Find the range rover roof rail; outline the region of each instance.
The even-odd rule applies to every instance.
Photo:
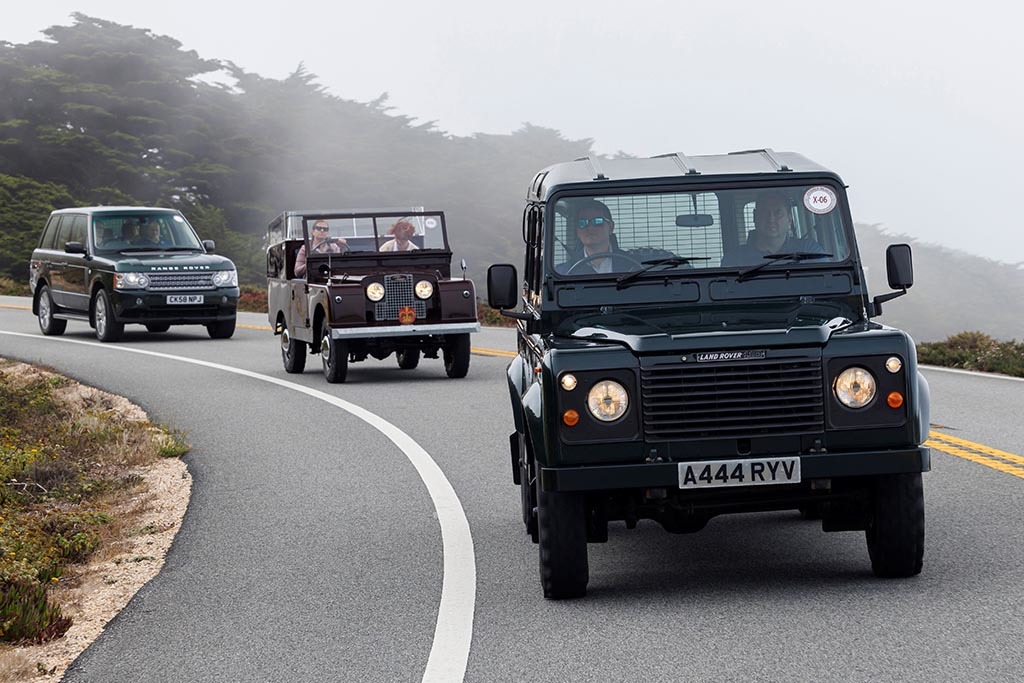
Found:
[[[760,149],[744,150],[740,151],[732,152],[728,154],[743,154],[758,153],[764,156],[775,168],[777,172],[791,172],[792,169],[779,161],[775,154],[774,150],[770,148],[764,148]]]
[[[676,152],[652,156],[651,158],[671,158],[686,175],[699,175],[700,173],[689,158],[684,154]]]
[[[574,161],[583,161],[587,162],[593,174],[593,180],[607,180],[608,178],[604,173],[597,158],[591,157],[590,155],[578,158]]]

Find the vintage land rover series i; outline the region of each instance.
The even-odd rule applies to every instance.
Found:
[[[838,175],[800,155],[762,150],[687,158],[683,153],[643,159],[582,159],[541,170],[530,184],[524,216],[525,272],[521,280],[512,264],[493,265],[488,272],[489,303],[518,320],[518,355],[507,368],[515,430],[510,437],[513,480],[520,487],[524,527],[538,544],[543,595],[553,599],[584,596],[589,580],[587,543],[606,541],[609,521],[655,520],[670,532],[696,532],[718,514],[792,509],[821,520],[825,531],[864,530],[873,573],[882,577],[908,577],[921,572],[924,536],[922,472],[930,470],[928,385],[917,369],[915,346],[908,334],[877,322],[883,302],[905,293],[913,282],[910,245],[894,244],[887,249],[888,282],[893,292],[869,298],[844,185]]]
[[[394,353],[401,369],[416,368],[421,357],[436,358],[442,353],[447,376],[459,379],[467,374],[470,361],[470,333],[479,331],[474,284],[465,277],[465,263],[460,278],[451,278],[451,257],[444,214],[436,211],[385,211],[375,212],[291,211],[282,214],[269,225],[267,259],[269,320],[279,338],[284,368],[290,374],[304,371],[307,352],[319,353],[327,382],[345,382],[348,364],[372,357],[382,360]]]

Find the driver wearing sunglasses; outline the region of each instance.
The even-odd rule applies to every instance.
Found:
[[[311,243],[311,252],[319,254],[336,253],[344,253],[348,251],[347,241],[342,238],[330,239],[330,226],[328,222],[323,220],[316,220],[310,232],[312,238]],[[303,244],[296,256],[295,277],[305,277],[307,266],[307,258],[306,245]]]
[[[556,270],[561,273],[571,272],[575,274],[610,273],[616,271],[615,254],[622,252],[613,241],[614,222],[608,207],[601,202],[593,199],[586,199],[579,202],[576,222],[576,241],[583,249],[565,263],[556,266]],[[624,266],[624,270],[629,270],[629,266]],[[606,254],[602,259],[601,254]]]

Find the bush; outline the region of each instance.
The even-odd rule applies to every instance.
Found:
[[[965,331],[952,336],[943,342],[921,343],[917,348],[919,363],[985,372],[994,372],[1013,376],[1024,377],[1024,344],[1014,341],[1000,342],[979,331]]]
[[[31,296],[31,291],[27,282],[16,281],[10,278],[4,277],[0,277],[0,295],[7,296]]]
[[[62,615],[59,607],[49,601],[47,593],[48,586],[44,584],[29,585],[20,583],[12,583],[0,585],[0,640],[11,642],[27,641],[32,642],[44,642],[62,636],[71,625],[72,620]]]
[[[240,289],[240,295],[238,305],[238,310],[242,311],[263,313],[267,312],[268,303],[267,290],[265,286],[251,285],[242,285]]]

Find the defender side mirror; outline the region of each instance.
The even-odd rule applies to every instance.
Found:
[[[518,279],[515,266],[510,264],[494,264],[489,267],[487,272],[488,304],[493,308],[498,309],[501,314],[505,316],[523,320],[533,320],[532,316],[526,313],[520,313],[504,310],[515,308],[518,303]]]
[[[881,304],[906,294],[908,289],[912,286],[914,282],[912,260],[912,252],[909,244],[894,244],[887,247],[886,259],[888,284],[891,288],[901,290],[883,295],[876,296],[871,303],[870,315],[875,316],[882,314],[882,308]]]
[[[206,251],[212,253],[215,249],[215,240],[203,240],[202,243],[203,246]]]
[[[82,242],[70,241],[65,243],[65,252],[71,254],[88,254]]]

